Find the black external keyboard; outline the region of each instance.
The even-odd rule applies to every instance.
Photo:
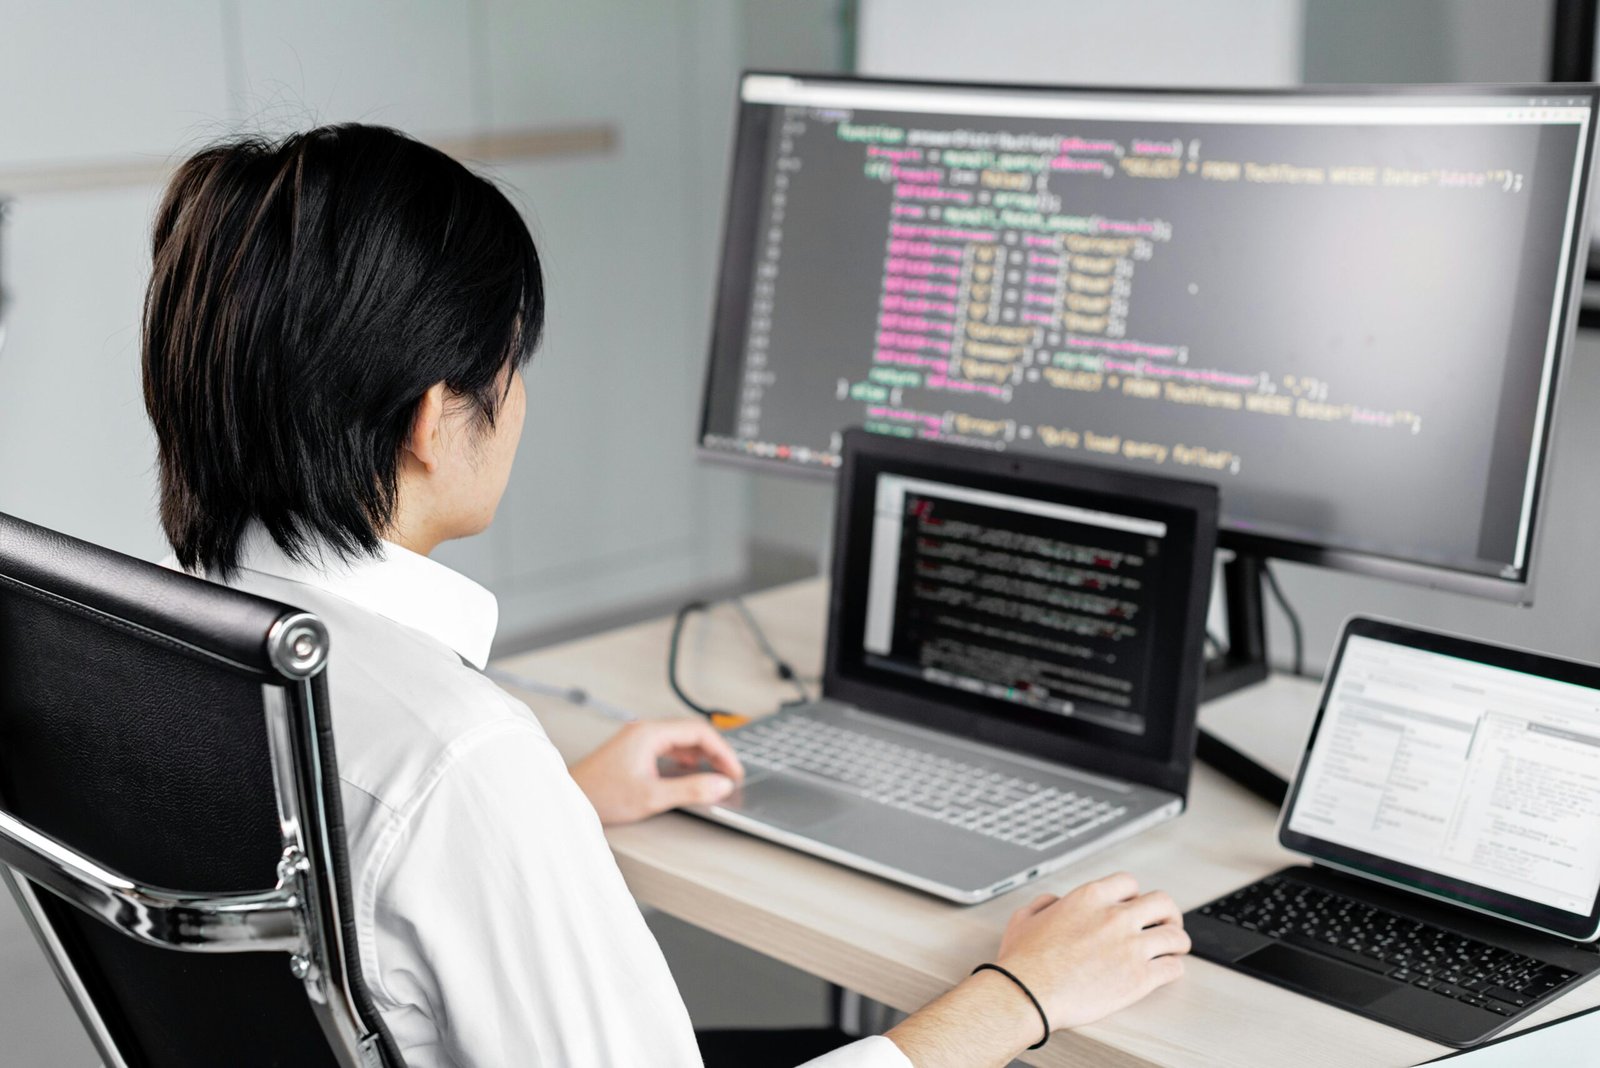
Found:
[[[1201,914],[1440,995],[1507,1016],[1518,1015],[1537,1002],[1557,994],[1577,973],[1364,903],[1353,898],[1274,875],[1199,908]]]

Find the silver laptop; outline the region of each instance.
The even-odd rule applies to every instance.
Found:
[[[747,780],[725,803],[696,809],[698,815],[964,904],[984,901],[1182,812],[1194,750],[1204,620],[1216,534],[1217,490],[1211,486],[1055,460],[852,431],[846,434],[839,477],[826,657],[821,700],[793,705],[727,735],[746,766]]]

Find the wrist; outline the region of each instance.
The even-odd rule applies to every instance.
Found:
[[[889,1031],[887,1036],[917,1068],[1002,1068],[1040,1038],[1040,1018],[1024,994],[1000,974],[985,971],[969,977]]]
[[[959,985],[957,989],[971,989],[975,1005],[994,1026],[997,1036],[1002,1037],[1014,1057],[1043,1038],[1041,1016],[1025,993],[1011,980],[993,970],[983,970],[971,975]]]

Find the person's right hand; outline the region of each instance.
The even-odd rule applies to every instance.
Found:
[[[694,804],[711,804],[724,799],[744,776],[743,767],[727,741],[713,727],[698,717],[676,716],[672,718],[630,722],[597,749],[569,768],[572,776],[593,805],[603,824],[611,826],[640,820],[675,807]],[[684,773],[664,776],[659,768],[662,761]],[[690,771],[703,763],[710,766],[711,771]]]
[[[1182,915],[1171,898],[1161,890],[1140,895],[1135,877],[1121,873],[1082,885],[1063,897],[1042,895],[1013,914],[1004,933],[996,962],[1017,976],[1041,1002],[1053,1028],[1067,1028],[1095,1021],[1144,997],[1153,990],[1179,978],[1191,943],[1182,926]]]

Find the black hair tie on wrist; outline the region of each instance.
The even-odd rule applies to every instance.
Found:
[[[1036,1010],[1043,1026],[1043,1037],[1036,1043],[1026,1048],[1030,1050],[1038,1049],[1045,1045],[1051,1035],[1052,1029],[1047,1016],[1040,1002],[1026,985],[1010,971],[995,963],[983,963],[974,968],[971,974],[975,975],[982,970],[992,970],[1004,976],[1017,986],[1026,996]]]

